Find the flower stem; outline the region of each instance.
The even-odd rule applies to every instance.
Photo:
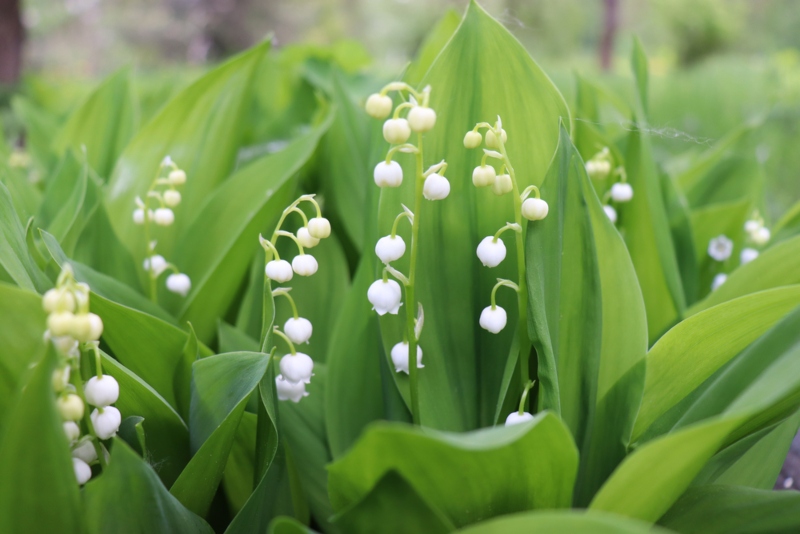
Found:
[[[408,282],[405,286],[406,328],[409,346],[409,382],[412,420],[415,425],[421,425],[420,414],[418,384],[417,351],[418,341],[415,334],[415,323],[414,312],[416,308],[415,303],[415,285],[420,213],[424,180],[423,169],[423,146],[422,135],[420,132],[417,136],[418,142],[418,150],[416,154],[415,193],[410,250],[410,261]]]

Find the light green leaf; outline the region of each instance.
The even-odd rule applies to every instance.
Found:
[[[11,106],[16,116],[24,126],[26,137],[26,148],[38,165],[49,170],[55,162],[56,157],[51,148],[51,143],[59,127],[59,122],[54,115],[45,110],[40,108],[29,99],[17,95],[11,102]]]
[[[415,58],[408,67],[405,76],[406,82],[414,86],[420,84],[425,75],[438,56],[456,31],[461,21],[461,17],[455,9],[448,9],[437,22],[435,26],[427,34],[419,49]]]
[[[9,190],[0,182],[0,267],[8,273],[12,280],[21,287],[34,291],[44,292],[51,285],[29,254],[25,237],[25,232],[17,216]]]
[[[571,511],[549,511],[520,513],[488,521],[457,531],[461,534],[526,534],[534,532],[541,532],[551,534],[668,534],[666,529],[654,527],[650,524],[615,515],[592,511],[569,510]]]

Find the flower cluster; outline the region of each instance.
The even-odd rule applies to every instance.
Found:
[[[144,227],[146,246],[146,253],[143,262],[143,268],[150,282],[150,298],[155,301],[157,297],[156,283],[161,274],[168,270],[173,271],[166,279],[166,288],[171,292],[185,297],[191,289],[191,281],[187,274],[181,273],[175,265],[169,262],[161,255],[155,253],[157,241],[151,239],[151,222],[163,227],[171,226],[175,220],[175,215],[172,209],[179,205],[182,197],[177,188],[185,184],[187,178],[185,171],[181,170],[168,155],[161,163],[154,179],[151,184],[143,201],[138,195],[135,200],[136,207],[133,213],[133,222]]]
[[[627,182],[627,178],[624,167],[620,166],[615,168],[613,167],[612,156],[607,146],[586,162],[585,167],[587,174],[594,180],[603,181],[610,176],[618,179],[608,190],[605,195],[603,208],[606,214],[612,223],[616,223],[618,218],[618,209],[611,205],[611,201],[617,204],[621,204],[629,202],[633,197],[633,189]]]
[[[277,283],[289,282],[295,273],[300,276],[311,276],[318,271],[318,261],[311,255],[306,253],[305,249],[312,248],[331,235],[330,222],[322,216],[320,207],[313,195],[302,195],[284,210],[273,234],[269,240],[259,236],[260,243],[265,252],[266,261],[265,268],[266,278]],[[313,331],[312,323],[307,319],[300,317],[295,302],[290,294],[291,287],[280,287],[272,290],[272,297],[284,296],[290,303],[294,315],[285,322],[282,332],[276,325],[273,330],[274,334],[285,340],[291,352],[282,357],[279,364],[280,373],[276,378],[276,387],[279,400],[290,400],[296,403],[309,394],[305,389],[313,374],[313,360],[306,354],[296,351],[295,345],[308,343]],[[298,254],[289,262],[280,258],[276,245],[277,241],[280,237],[290,238],[298,247]],[[292,213],[300,214],[304,223],[295,234],[281,229],[287,218]],[[316,213],[316,217],[310,219],[299,206],[305,202],[311,204]]]
[[[765,225],[763,220],[756,211],[751,219],[745,222],[744,227],[745,234],[748,241],[757,247],[763,247],[771,240],[771,232]],[[742,252],[742,263],[746,263],[758,256],[758,250],[751,248],[745,248]],[[753,251],[747,254],[751,258],[745,262],[745,250]]]
[[[74,471],[79,484],[85,484],[92,476],[91,464],[98,463],[103,467],[106,461],[104,448],[100,440],[108,440],[115,435],[121,423],[121,415],[118,409],[112,406],[119,398],[119,385],[113,377],[103,374],[98,344],[103,331],[103,322],[99,316],[89,312],[90,289],[86,284],[76,282],[73,272],[69,265],[65,265],[57,281],[56,287],[46,292],[43,297],[43,307],[48,314],[46,338],[52,342],[59,356],[59,361],[52,380],[58,410],[64,422],[63,427],[70,444]],[[81,353],[88,350],[94,354],[97,374],[84,383],[80,373],[81,365]],[[90,414],[86,413],[85,404],[95,407]]]

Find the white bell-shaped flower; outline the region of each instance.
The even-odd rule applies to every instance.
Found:
[[[74,312],[76,303],[73,295],[71,292],[64,289],[49,289],[43,296],[43,307],[45,311],[49,313],[60,312]]]
[[[414,106],[409,111],[407,118],[410,128],[413,132],[424,133],[431,130],[434,126],[436,121],[436,114],[434,110],[428,107]]]
[[[57,408],[62,418],[66,421],[79,421],[84,416],[84,404],[82,399],[78,395],[72,394],[65,395],[60,395],[57,399]]]
[[[469,149],[473,149],[478,147],[482,143],[483,139],[480,133],[476,131],[468,131],[465,135],[463,142],[465,148]]]
[[[392,144],[401,144],[406,142],[410,138],[411,130],[408,121],[403,118],[385,120],[383,127],[383,135],[386,141]]]
[[[370,95],[366,101],[365,108],[367,113],[374,118],[381,119],[388,117],[392,110],[393,104],[391,97],[387,95],[381,95],[377,93]]]
[[[87,463],[82,460],[78,458],[72,458],[74,472],[76,478],[79,485],[83,485],[87,483],[91,478],[92,474],[91,467]]]
[[[473,170],[472,178],[473,184],[477,187],[485,187],[493,185],[496,179],[496,170],[490,165],[480,165]]]
[[[105,407],[110,405],[116,403],[119,397],[119,383],[111,376],[105,373],[102,377],[92,376],[86,383],[84,390],[86,401],[90,404],[97,407]]]
[[[759,251],[755,249],[751,248],[743,248],[740,254],[740,260],[741,264],[745,264],[751,262],[759,256]]]
[[[611,170],[611,162],[605,159],[592,159],[587,161],[585,165],[586,171],[590,178],[595,179],[603,179],[607,177]]]
[[[157,225],[164,226],[169,226],[173,223],[175,219],[174,212],[169,208],[157,208],[154,213],[154,221]]]
[[[64,390],[69,383],[70,373],[71,375],[71,369],[69,365],[65,365],[62,367],[54,370],[52,376],[52,382],[53,388],[55,392],[60,392]]]
[[[291,317],[285,323],[283,328],[284,332],[291,341],[296,344],[302,344],[308,342],[312,334],[313,330],[312,323],[307,319],[300,317],[297,318]]]
[[[493,130],[490,129],[486,131],[485,138],[486,146],[491,149],[499,149],[500,147],[497,137]],[[508,138],[507,133],[504,129],[501,129],[501,138],[503,143],[506,143]]]
[[[396,344],[395,344],[391,350],[391,358],[397,372],[409,373],[409,342],[401,342]],[[422,355],[423,355],[421,347],[417,343],[417,368],[423,368],[422,359]]]
[[[317,272],[318,268],[318,262],[314,257],[308,254],[301,254],[294,257],[292,261],[292,268],[297,275],[304,276],[310,276]]]
[[[280,369],[280,373],[286,381],[295,384],[302,382],[308,384],[313,374],[314,361],[309,356],[303,353],[298,352],[294,354],[288,354],[282,357],[279,365]]]
[[[489,267],[495,267],[501,263],[506,256],[506,247],[502,239],[491,236],[486,236],[479,244],[477,248],[477,256],[483,265]]]
[[[711,258],[717,261],[722,262],[726,260],[731,256],[733,249],[733,241],[723,234],[710,240],[708,248],[708,253]]]
[[[762,221],[752,219],[746,221],[744,225],[744,229],[748,234],[752,234],[758,231],[763,225]]]
[[[386,264],[398,260],[404,255],[406,248],[404,240],[398,235],[393,236],[389,235],[381,238],[377,241],[375,248],[375,253],[382,262]]]
[[[320,239],[313,237],[310,233],[307,227],[300,227],[297,231],[297,238],[301,245],[305,248],[312,248],[319,244]]]
[[[82,314],[74,315],[70,332],[72,337],[82,343],[99,340],[103,331],[103,323],[100,317],[92,313]]]
[[[547,216],[549,209],[547,202],[539,198],[528,198],[522,203],[521,210],[522,217],[532,221],[542,220]]]
[[[484,308],[480,316],[479,323],[481,327],[490,332],[496,334],[503,330],[507,323],[507,313],[501,306],[489,306]]]
[[[614,201],[622,203],[627,202],[631,200],[633,196],[633,189],[630,184],[623,182],[620,182],[613,184],[610,191],[611,197]]]
[[[310,235],[315,238],[322,239],[329,237],[331,233],[331,226],[329,220],[323,217],[316,217],[309,220],[307,227]]]
[[[617,221],[618,216],[616,211],[612,206],[608,205],[603,205],[603,209],[606,215],[611,221],[614,225]]]
[[[175,273],[168,276],[166,280],[166,286],[169,291],[185,297],[191,291],[191,281],[189,276],[183,273]]]
[[[287,282],[293,278],[293,270],[291,265],[288,261],[280,259],[281,260],[272,260],[267,263],[265,269],[265,273],[268,278],[279,283]]]
[[[183,185],[186,181],[186,172],[180,169],[175,169],[170,172],[168,176],[168,180],[171,185]]]
[[[166,205],[170,207],[174,207],[181,203],[181,195],[177,190],[168,189],[163,194],[163,198]]]
[[[715,276],[712,282],[711,288],[712,292],[716,290],[727,281],[728,276],[724,273],[720,273]]]
[[[157,277],[168,268],[168,263],[163,256],[159,255],[153,255],[143,261],[143,266],[145,271],[152,272],[153,276]]]
[[[51,335],[56,337],[65,336],[71,336],[74,315],[69,312],[56,312],[48,315],[47,322],[48,329]]]
[[[390,279],[385,281],[381,280],[376,281],[371,284],[368,290],[368,300],[373,305],[373,309],[380,315],[388,313],[396,315],[398,312],[402,302],[402,293],[400,285],[395,281]]]
[[[769,229],[763,226],[758,229],[758,230],[751,234],[751,238],[753,242],[757,245],[762,246],[768,243],[771,237],[771,233]]]
[[[303,398],[310,394],[305,390],[306,386],[305,382],[292,383],[284,379],[282,375],[276,376],[276,388],[278,400],[283,401],[290,400],[295,403],[297,403]]]
[[[144,224],[145,220],[145,213],[144,209],[140,208],[138,208],[134,210],[133,215],[133,222],[138,225],[140,225]]]
[[[494,193],[499,196],[511,192],[513,189],[513,183],[511,178],[509,174],[501,174],[497,175],[495,180],[491,187]]]
[[[85,439],[78,444],[73,448],[71,453],[73,458],[78,458],[89,464],[98,459],[97,453],[92,441],[89,439]]]
[[[112,438],[117,432],[121,423],[121,415],[118,409],[112,406],[94,409],[90,416],[95,433],[99,439],[104,440]]]
[[[80,437],[80,428],[75,422],[71,421],[67,421],[62,424],[65,435],[70,443],[77,441]]]
[[[518,412],[514,412],[509,414],[505,422],[505,426],[510,426],[527,422],[533,420],[534,416],[528,412],[524,412],[521,414]]]
[[[450,183],[446,178],[436,173],[432,173],[426,178],[423,185],[423,196],[428,200],[443,200],[450,194]]]
[[[375,167],[373,175],[375,183],[380,187],[398,187],[402,184],[403,176],[402,167],[395,161],[385,162],[387,161],[381,161]]]

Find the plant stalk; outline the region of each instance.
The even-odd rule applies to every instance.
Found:
[[[409,380],[412,420],[415,425],[421,425],[420,414],[418,384],[417,351],[418,342],[415,332],[415,284],[420,215],[424,180],[423,169],[423,147],[422,134],[418,133],[418,149],[416,156],[414,214],[412,225],[412,234],[410,246],[410,261],[408,282],[405,287],[406,326],[408,342],[409,360]]]

